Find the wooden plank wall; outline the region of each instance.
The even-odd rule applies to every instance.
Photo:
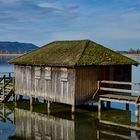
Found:
[[[72,120],[68,120],[56,117],[49,115],[39,114],[41,113],[29,112],[31,111],[16,108],[15,111],[15,130],[16,135],[25,139],[43,140],[74,140],[75,138],[75,122]]]
[[[97,85],[98,77],[98,67],[77,67],[76,70],[76,81],[75,92],[76,100],[76,104],[80,104],[84,103],[90,99],[93,94],[97,89],[98,83]]]
[[[114,78],[114,66],[94,66],[92,67],[77,67],[76,70],[76,88],[75,86],[76,90],[75,92],[76,96],[76,104],[82,104],[89,100],[92,96],[90,95],[94,95],[93,94],[97,89],[98,84],[98,80],[113,80]]]
[[[75,84],[75,69],[65,68],[60,68],[52,67],[54,68],[48,67],[40,67],[22,66],[16,65],[15,68],[15,93],[17,94],[36,97],[41,97],[51,101],[57,102],[74,105]]]

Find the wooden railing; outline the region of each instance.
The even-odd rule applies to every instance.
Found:
[[[0,102],[4,102],[8,101],[8,100],[13,93],[14,95],[14,78],[12,73],[3,73],[7,75],[3,75],[0,80]]]
[[[102,87],[102,84],[106,84],[117,85],[122,85],[135,86],[139,86],[139,90],[140,88],[140,83],[126,82],[114,81],[110,81],[102,80],[104,81],[99,81],[99,90],[106,91],[120,92],[125,93],[133,93],[140,94],[140,91],[138,90],[124,89],[116,88],[106,87]]]
[[[10,77],[14,77],[14,72],[0,72],[0,77],[1,79],[4,75],[6,78]]]

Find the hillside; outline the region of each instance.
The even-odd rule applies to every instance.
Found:
[[[30,43],[24,43],[16,42],[12,42],[0,41],[0,53],[24,53],[38,48],[39,47],[35,45]]]

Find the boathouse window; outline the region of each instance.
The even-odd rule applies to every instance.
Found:
[[[35,79],[40,79],[41,75],[41,68],[39,67],[35,67]]]
[[[61,81],[66,81],[67,83],[68,79],[68,73],[67,68],[61,68]]]
[[[51,80],[51,67],[45,67],[45,80]]]

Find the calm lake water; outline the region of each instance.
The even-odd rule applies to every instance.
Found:
[[[140,130],[140,124],[136,123],[134,114],[135,106],[130,104],[130,109],[126,111],[125,108],[125,104],[113,103],[111,105],[113,109],[107,110],[103,110],[101,114],[101,121],[98,120],[98,115],[96,103],[92,106],[81,106],[76,109],[76,113],[73,115],[71,115],[71,110],[70,106],[63,105],[59,104],[52,104],[50,114],[47,110],[47,106],[36,101],[34,105],[32,110],[30,109],[29,102],[25,100],[22,102],[18,102],[16,108],[13,103],[0,104],[0,140],[97,140],[101,139],[108,140],[121,140],[132,139],[136,140],[140,139],[140,131],[132,130],[125,128],[123,128],[116,126],[109,125],[109,123],[113,123],[117,125],[122,125],[125,127],[132,127]],[[14,57],[0,57],[0,72],[14,72],[14,67],[6,62]],[[140,82],[140,66],[137,67],[133,66],[132,71],[132,81],[136,82]],[[140,57],[135,57],[133,58],[140,62]],[[107,122],[108,124],[103,123]]]

